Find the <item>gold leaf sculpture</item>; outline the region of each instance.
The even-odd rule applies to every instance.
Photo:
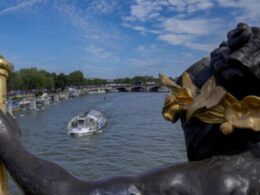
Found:
[[[195,85],[192,82],[188,73],[184,73],[182,79],[183,83],[185,87],[183,87],[179,85],[175,82],[166,76],[167,75],[161,74],[159,75],[161,80],[163,84],[171,90],[171,94],[167,96],[166,96],[163,109],[163,115],[165,119],[171,121],[176,122],[179,118],[179,114],[186,110],[192,101],[192,100],[196,93],[197,89]]]
[[[186,119],[187,123],[192,117],[195,117],[206,123],[220,124],[220,129],[223,134],[229,134],[233,132],[234,128],[242,128],[251,129],[255,131],[260,131],[260,97],[256,96],[247,96],[240,101],[230,94],[222,87],[217,85],[214,77],[211,77],[202,87],[199,91],[193,83],[188,73],[184,73],[182,76],[182,86],[178,85],[177,83],[166,76],[167,75],[160,74],[161,82],[171,90],[170,94],[166,97],[163,109],[163,115],[165,119],[173,122],[177,121],[181,113],[186,112]]]

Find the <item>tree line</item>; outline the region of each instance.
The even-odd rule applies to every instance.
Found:
[[[25,68],[18,71],[12,71],[8,79],[8,90],[40,90],[45,89],[51,91],[56,91],[58,90],[63,91],[67,87],[73,86],[75,87],[91,85],[103,85],[111,82],[116,83],[125,83],[129,84],[149,82],[149,81],[158,82],[158,79],[151,76],[136,76],[132,78],[120,78],[112,80],[109,80],[97,78],[85,78],[83,73],[79,70],[74,71],[68,74],[62,73],[56,74],[58,73],[48,72],[48,71],[35,68]]]

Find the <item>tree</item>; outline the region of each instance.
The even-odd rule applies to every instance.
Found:
[[[72,72],[68,75],[69,85],[72,86],[80,86],[85,85],[85,79],[83,73],[79,70]]]
[[[86,79],[85,82],[87,85],[102,85],[107,84],[107,80],[103,79],[95,78],[91,78],[93,79]]]
[[[12,72],[11,73],[8,82],[8,89],[13,90],[23,89],[26,90],[39,89],[39,90],[43,89],[54,90],[55,88],[55,82],[53,77],[52,74],[44,70],[39,70],[36,68],[28,68],[26,69],[21,69],[20,71]]]
[[[63,91],[69,83],[68,78],[64,73],[60,73],[57,77],[55,81],[55,88],[57,89],[61,89],[61,91]]]
[[[8,90],[15,90],[22,89],[23,82],[22,77],[20,73],[21,72],[11,72],[8,78],[7,84]]]

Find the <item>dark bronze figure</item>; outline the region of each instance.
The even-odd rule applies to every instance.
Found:
[[[125,195],[224,195],[260,194],[260,132],[247,129],[237,129],[229,135],[225,135],[219,131],[219,124],[211,124],[203,122],[196,118],[192,118],[187,122],[184,113],[179,116],[182,121],[185,137],[188,157],[190,162],[176,165],[160,167],[146,172],[136,176],[121,176],[91,181],[83,181],[75,177],[59,166],[51,162],[46,161],[39,158],[30,153],[22,144],[20,138],[20,130],[13,118],[9,114],[5,115],[0,111],[0,159],[5,165],[8,171],[26,194],[39,195],[79,195],[83,194],[96,195],[112,195],[116,194]],[[228,41],[223,43],[215,50],[211,54],[210,59],[204,59],[194,64],[187,71],[190,75],[193,82],[198,88],[202,87],[213,74],[218,84],[223,87],[238,99],[251,95],[260,96],[260,28],[250,27],[245,24],[238,24],[237,28],[228,33]],[[181,80],[178,81],[181,86]]]

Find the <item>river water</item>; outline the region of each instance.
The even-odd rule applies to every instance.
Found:
[[[164,120],[161,114],[165,93],[143,93],[114,93],[98,95],[89,95],[67,100],[57,104],[48,106],[45,110],[26,112],[16,118],[22,129],[22,138],[23,142],[30,151],[40,157],[54,162],[62,166],[69,171],[80,178],[93,179],[115,175],[136,174],[164,164],[174,163],[186,161],[186,156],[183,132],[179,123],[173,124]],[[66,135],[66,124],[72,117],[91,109],[101,111],[107,119],[108,122],[101,133],[90,136],[86,136],[78,138]],[[19,194],[17,188],[11,183],[11,190],[12,194]]]

